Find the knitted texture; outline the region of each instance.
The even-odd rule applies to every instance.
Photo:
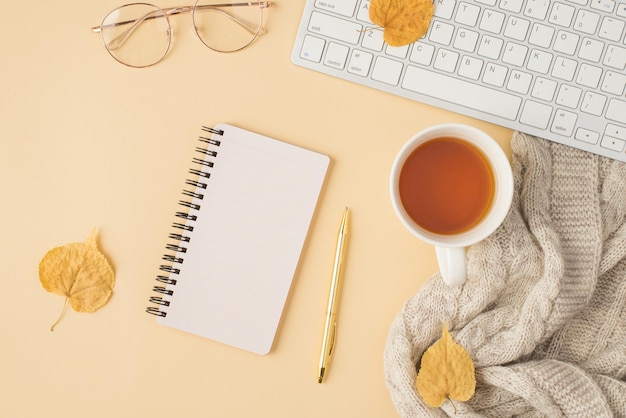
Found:
[[[396,408],[402,417],[576,417],[626,417],[626,164],[517,132],[512,139],[512,162],[515,190],[511,209],[504,222],[490,237],[470,247],[467,253],[468,272],[466,283],[454,290],[446,286],[438,273],[431,277],[415,296],[407,301],[391,325],[384,355],[386,382]],[[453,339],[468,350],[476,366],[477,387],[474,397],[465,403],[447,400],[440,408],[427,408],[415,390],[415,381],[421,355],[440,335],[445,320]]]

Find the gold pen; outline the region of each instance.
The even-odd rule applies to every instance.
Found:
[[[318,377],[318,382],[322,383],[333,353],[336,340],[336,316],[338,295],[345,251],[345,247],[348,231],[348,219],[349,209],[346,207],[344,211],[338,235],[329,295],[324,331],[319,364]]]

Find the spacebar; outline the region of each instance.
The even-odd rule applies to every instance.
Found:
[[[489,88],[473,84],[468,82],[415,67],[408,66],[401,86],[405,89],[439,99],[468,108],[480,111],[511,120],[515,120],[522,102],[519,97]]]

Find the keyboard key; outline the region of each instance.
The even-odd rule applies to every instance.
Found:
[[[484,83],[498,87],[502,87],[506,78],[508,71],[507,67],[506,67],[492,63],[488,63],[486,66],[484,75],[483,76],[483,81]]]
[[[557,104],[571,108],[577,108],[582,94],[582,90],[576,87],[571,86],[566,84],[562,84],[559,90],[556,100]]]
[[[370,29],[365,32],[361,45],[365,48],[378,52],[382,51],[384,44],[383,31],[378,29]]]
[[[541,77],[537,77],[535,81],[531,95],[532,97],[547,101],[551,101],[554,97],[556,90],[557,85],[556,81],[547,79]]]
[[[516,96],[451,77],[439,74],[413,66],[408,66],[402,85],[404,89],[425,95],[497,116],[510,120],[515,120],[522,100]]]
[[[582,128],[578,128],[576,131],[575,138],[577,140],[592,144],[597,144],[599,138],[599,134],[597,132]]]
[[[501,30],[506,16],[502,13],[487,9],[483,13],[481,21],[479,26],[482,30],[493,33],[499,33]]]
[[[510,16],[508,20],[504,31],[504,35],[510,38],[522,41],[525,39],[528,32],[531,23],[527,20],[518,18],[514,16]]]
[[[468,56],[464,56],[461,61],[458,72],[460,76],[474,80],[478,80],[484,63],[482,60],[472,57]]]
[[[524,105],[520,118],[520,122],[527,125],[541,129],[546,129],[550,120],[552,111],[552,107],[547,105],[536,102],[531,100],[527,100]]]
[[[357,13],[357,20],[358,20],[362,21],[371,25],[372,23],[369,18],[369,12],[370,0],[361,0],[361,4],[359,6]]]
[[[626,2],[622,3],[620,3],[617,7],[617,13],[616,11],[617,16],[624,17],[626,17]]]
[[[619,20],[608,16],[603,19],[598,35],[599,37],[613,41],[618,42],[622,36],[622,32],[624,31],[625,22],[623,20]]]
[[[578,54],[579,57],[596,63],[600,61],[601,55],[605,45],[601,42],[590,38],[583,38],[580,50]]]
[[[500,9],[508,11],[515,13],[520,13],[523,4],[523,0],[501,0],[499,5]]]
[[[450,19],[452,16],[454,8],[456,4],[456,0],[436,0],[432,3],[434,3],[434,15],[446,19]]]
[[[588,34],[592,34],[595,33],[600,17],[598,14],[585,10],[579,10],[573,27],[576,31],[581,32]]]
[[[599,10],[610,13],[612,12],[615,6],[615,1],[611,0],[592,0],[591,3],[591,8],[598,10]]]
[[[581,107],[581,111],[590,114],[597,116],[600,116],[602,113],[607,100],[606,96],[593,92],[587,92],[585,93]]]
[[[486,35],[485,34],[480,42],[478,50],[478,54],[485,57],[493,59],[497,59],[500,55],[501,50],[504,43],[502,39],[497,38]]]
[[[503,62],[514,65],[519,67],[523,66],[527,55],[528,49],[526,46],[517,44],[512,42],[510,42],[506,45],[502,59]]]
[[[377,57],[375,62],[374,67],[372,74],[372,79],[388,84],[393,85],[397,85],[399,81],[401,72],[404,65],[400,62],[382,57]]]
[[[455,16],[455,22],[467,25],[472,27],[476,25],[480,11],[480,7],[462,1],[459,5],[458,10]]]
[[[545,20],[548,10],[550,4],[550,0],[528,0],[525,7],[524,11],[524,15],[540,20]]]
[[[315,62],[320,62],[323,51],[325,44],[324,40],[310,35],[306,35],[303,44],[300,54],[300,57],[307,60]]]
[[[607,71],[601,85],[600,89],[605,92],[611,93],[616,95],[621,96],[625,89],[626,85],[626,75],[617,73],[612,71]]]
[[[571,23],[576,9],[572,6],[568,5],[562,3],[554,2],[548,21],[551,23],[564,27],[569,27]]]
[[[390,56],[402,59],[406,58],[408,52],[409,46],[410,45],[404,45],[406,46],[397,47],[387,46],[385,53]]]
[[[622,48],[614,45],[609,45],[603,62],[604,65],[620,70],[624,70],[626,67],[626,48]]]
[[[315,7],[349,17],[353,16],[356,6],[357,0],[315,0]]]
[[[473,52],[475,49],[478,41],[479,35],[477,32],[471,31],[464,28],[459,28],[456,36],[454,42],[454,48],[462,50],[468,52]]]
[[[429,40],[435,43],[444,45],[448,45],[451,43],[452,37],[454,30],[454,26],[449,24],[438,21],[434,21],[431,26],[429,33]]]
[[[363,28],[362,25],[358,24],[332,16],[317,12],[312,12],[308,27],[308,31],[356,45],[358,42]]]
[[[574,55],[577,47],[580,36],[576,34],[560,30],[557,34],[556,39],[554,45],[554,50],[562,53],[570,55]]]
[[[611,137],[612,136],[605,135],[602,140],[600,144],[603,147],[612,150],[612,151],[621,152],[625,149],[626,141]]]
[[[458,61],[459,57],[458,53],[441,48],[442,49],[437,50],[434,66],[436,69],[450,73],[454,73],[456,69],[456,65]]]
[[[570,112],[560,109],[558,109],[555,114],[552,124],[551,128],[551,132],[555,133],[562,136],[568,137],[572,136],[575,125],[578,116],[574,113]]]
[[[533,26],[529,39],[529,43],[538,46],[545,48],[547,48],[551,45],[553,35],[555,31],[554,28],[540,24],[536,23]]]
[[[572,81],[577,67],[577,61],[576,61],[559,56],[556,58],[554,66],[552,73],[553,76],[562,80],[568,81]]]
[[[330,67],[342,70],[345,66],[349,50],[348,46],[338,44],[330,41],[324,60],[324,64]]]
[[[595,89],[598,85],[602,74],[603,69],[584,63],[582,63],[575,83]]]
[[[532,75],[527,73],[522,72],[518,70],[513,70],[510,77],[507,85],[507,89],[524,95],[528,93],[532,80]]]
[[[607,124],[607,126],[605,130],[605,135],[608,135],[619,139],[626,140],[626,127],[622,127],[615,125],[611,124]]]
[[[351,54],[350,60],[348,66],[348,72],[354,74],[365,77],[369,74],[369,70],[373,59],[373,55],[367,52],[354,49]]]
[[[435,48],[431,45],[423,43],[418,41],[414,45],[409,59],[413,62],[424,65],[430,65],[433,57]]]
[[[623,123],[626,123],[626,101],[615,99],[610,99],[608,107],[606,113],[606,117],[611,120]]]
[[[553,56],[549,53],[540,50],[532,49],[530,56],[527,66],[528,69],[543,74],[547,74],[551,64]]]

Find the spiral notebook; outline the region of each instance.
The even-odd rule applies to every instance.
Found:
[[[160,266],[161,273],[153,290],[159,294],[149,298],[152,305],[146,310],[157,316],[157,321],[161,324],[259,354],[265,354],[270,351],[326,174],[329,164],[328,156],[226,124],[220,124],[213,128],[203,127],[197,156],[193,160],[180,205],[182,210],[177,213],[163,259],[167,262]]]

